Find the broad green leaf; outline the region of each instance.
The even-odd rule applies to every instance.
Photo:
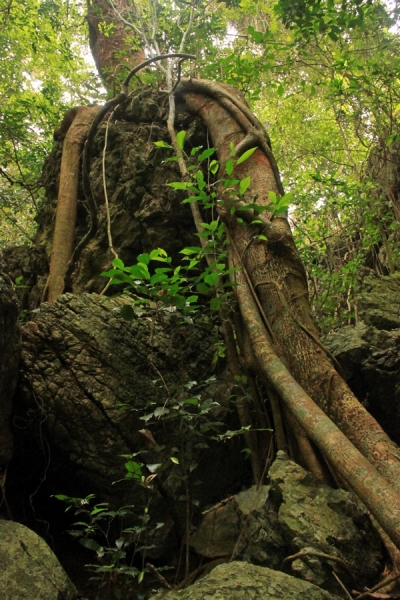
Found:
[[[168,258],[168,254],[167,253],[164,249],[160,248],[156,248],[158,249],[153,249],[150,253],[150,259],[152,260],[154,260],[159,259],[157,260]]]
[[[218,311],[225,300],[227,299],[223,296],[219,297],[216,297],[211,299],[210,303],[210,307],[212,311]]]
[[[238,159],[236,162],[237,166],[238,165],[245,161],[257,150],[258,146],[251,148],[243,153]]]
[[[209,148],[205,150],[199,155],[198,160],[201,161],[211,156],[215,153],[215,149],[213,148]]]
[[[192,149],[190,153],[190,156],[194,156],[198,151],[202,149],[203,146],[199,146],[192,148]]]
[[[180,150],[183,150],[185,140],[186,136],[186,131],[182,130],[176,134],[176,138],[177,144]]]
[[[79,543],[83,546],[91,550],[93,550],[97,552],[101,550],[102,547],[93,539],[89,538],[80,538]]]
[[[229,175],[231,175],[233,171],[234,166],[234,162],[233,159],[228,159],[225,166],[225,172]]]
[[[172,148],[172,146],[168,144],[163,141],[156,141],[158,142],[154,142],[154,145],[161,148]]]
[[[206,181],[205,183],[203,172],[200,170],[198,170],[195,175],[196,177],[197,184],[200,191],[203,190],[206,185]]]
[[[251,178],[250,177],[246,177],[240,181],[239,187],[239,191],[240,195],[243,195],[250,185],[251,182]]]
[[[200,252],[202,252],[202,248],[200,247],[187,247],[180,251],[181,254],[189,255],[192,254],[197,254]]]
[[[118,258],[116,258],[112,261],[112,265],[116,268],[120,269],[124,269],[124,265],[125,266],[122,260]]]
[[[143,253],[137,256],[137,262],[143,263],[144,265],[148,265],[150,261],[151,256],[147,253]]]
[[[219,274],[215,272],[214,272],[206,275],[204,278],[205,283],[211,286],[215,286],[218,283],[219,279]]]
[[[201,294],[203,295],[207,295],[210,293],[210,289],[208,285],[203,282],[199,282],[201,283],[196,284],[196,291]]]
[[[173,182],[166,184],[174,189],[181,190],[187,190],[191,188],[192,187],[192,183],[190,182]]]
[[[224,181],[224,187],[225,189],[231,186],[234,186],[238,184],[239,182],[239,180],[234,178],[229,178]]]
[[[209,169],[210,170],[212,174],[216,174],[219,169],[219,162],[216,160],[212,160],[210,164]]]

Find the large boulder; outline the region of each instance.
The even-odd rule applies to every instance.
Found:
[[[207,512],[191,540],[192,547],[202,556],[214,559],[218,557],[234,558],[280,570],[283,563],[288,571],[307,581],[333,592],[340,593],[340,588],[331,571],[336,571],[349,586],[370,584],[379,574],[384,564],[385,554],[378,536],[371,524],[366,510],[346,491],[333,489],[315,480],[313,476],[291,460],[282,452],[278,452],[278,457],[270,469],[270,485],[251,488],[236,495]],[[289,556],[293,559],[284,562]]]
[[[162,591],[152,597],[152,600],[203,600],[207,599],[218,600],[298,600],[302,598],[309,600],[339,600],[339,596],[334,595],[311,584],[278,571],[242,562],[231,562],[226,564],[222,564],[213,569],[211,573],[188,588],[178,591]]]
[[[18,319],[19,310],[17,298],[10,279],[4,272],[5,266],[3,260],[0,258],[0,468],[10,461],[12,454],[13,442],[9,424],[9,419],[12,407],[12,401],[17,381],[19,358],[20,360],[20,335]]]
[[[52,458],[46,466],[46,481],[50,493],[79,497],[96,494],[96,502],[110,502],[113,509],[132,504],[141,515],[151,493],[151,518],[165,525],[157,531],[157,543],[167,554],[177,535],[183,535],[186,511],[185,480],[187,469],[193,482],[199,480],[203,484],[194,488],[196,504],[200,507],[213,502],[227,494],[227,490],[240,488],[248,472],[238,439],[219,444],[200,432],[200,426],[206,418],[215,421],[226,418],[232,383],[226,376],[210,377],[217,332],[184,320],[178,312],[140,308],[130,323],[121,317],[120,309],[128,300],[122,297],[112,299],[94,294],[62,295],[54,304],[43,304],[34,319],[23,327],[21,373],[18,402],[21,419],[30,416],[27,426],[17,434],[24,437],[19,445],[20,453],[10,474],[32,480],[31,458],[43,448]],[[43,476],[44,457],[38,468],[36,487]],[[143,486],[141,477],[153,480],[150,487]],[[135,471],[135,463],[142,463],[142,472]],[[185,461],[180,457],[185,450]],[[196,409],[197,397],[201,403]]]
[[[370,275],[364,279],[362,292],[357,300],[360,322],[355,326],[347,326],[325,337],[324,343],[340,364],[348,384],[357,397],[377,420],[388,434],[396,443],[400,445],[400,313],[399,309],[400,287],[400,273],[384,277]]]
[[[26,527],[16,522],[0,520],[0,593],[2,600],[61,600],[72,600],[76,597],[77,591],[46,542],[35,533]]]

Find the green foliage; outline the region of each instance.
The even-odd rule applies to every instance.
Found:
[[[27,237],[34,233],[34,214],[41,197],[40,175],[44,160],[51,148],[54,131],[68,107],[78,104],[90,104],[99,97],[99,81],[84,57],[86,38],[84,23],[85,3],[77,0],[67,3],[56,0],[18,0],[11,2],[0,11],[0,45],[2,49],[2,58],[0,62],[0,103],[2,108],[0,122],[0,244],[22,241],[27,243]]]
[[[95,573],[91,580],[96,582],[97,587],[105,592],[112,593],[114,597],[118,597],[132,589],[132,579],[141,582],[147,570],[143,563],[140,569],[134,565],[137,554],[142,552],[146,544],[145,540],[148,533],[150,519],[147,508],[139,515],[133,511],[134,506],[122,507],[116,510],[110,510],[107,503],[93,504],[95,497],[92,493],[84,498],[73,498],[59,493],[55,498],[64,502],[68,505],[66,511],[73,509],[75,516],[79,518],[68,533],[78,540],[81,545],[95,553],[99,563],[87,565]],[[128,475],[131,473],[131,462],[128,462]],[[156,523],[155,529],[161,527],[164,523]],[[119,531],[118,537],[112,529],[116,527]],[[123,525],[129,520],[129,526]],[[137,524],[132,525],[133,519]],[[140,469],[140,466],[132,462]]]
[[[279,0],[275,8],[276,12],[286,27],[297,30],[301,36],[309,40],[312,34],[326,34],[335,42],[339,40],[339,35],[357,28],[364,28],[368,18],[382,18],[386,14],[381,9],[380,5],[370,0],[342,0],[340,3],[334,0]]]
[[[218,218],[201,224],[202,231],[197,234],[206,243],[197,247],[187,247],[182,250],[182,264],[174,268],[171,265],[172,260],[163,249],[155,249],[149,254],[145,253],[138,256],[136,265],[127,266],[119,259],[113,259],[113,268],[101,274],[111,279],[109,285],[125,285],[125,293],[134,292],[138,297],[132,298],[132,305],[126,305],[121,310],[121,316],[127,320],[132,320],[135,314],[134,306],[155,301],[157,307],[177,307],[183,314],[204,320],[208,316],[204,311],[204,301],[199,300],[199,296],[208,301],[210,316],[232,303],[231,291],[234,284],[229,277],[235,269],[228,269],[225,245],[225,225]],[[220,167],[217,160],[209,161],[215,152],[214,148],[197,147],[191,150],[190,155],[186,157],[189,165],[190,179],[186,181],[173,182],[166,184],[176,190],[186,191],[189,195],[182,203],[199,202],[205,210],[212,208],[220,201],[217,197],[216,187],[208,175],[215,176]],[[249,176],[239,181],[230,177],[236,164],[241,164],[251,156],[257,148],[252,148],[237,159],[230,158],[225,165],[225,173],[229,176],[219,180],[225,190],[225,194],[232,199],[233,204],[244,196],[251,183]],[[178,146],[183,152],[186,132],[181,130],[177,135]],[[285,198],[274,203],[274,214],[280,214]],[[207,161],[208,170],[207,181],[201,165],[202,161]],[[162,148],[171,148],[168,144],[156,141],[155,146]],[[164,262],[167,266],[152,268],[152,262]],[[263,209],[252,203],[252,207]]]
[[[354,298],[363,266],[371,267],[381,274],[399,268],[400,226],[398,165],[399,160],[400,54],[398,33],[387,29],[399,19],[396,7],[391,13],[379,2],[283,1],[275,5],[267,0],[258,3],[242,0],[239,11],[232,6],[227,12],[239,35],[229,46],[222,49],[215,73],[244,90],[262,122],[267,126],[284,185],[293,195],[288,215],[294,235],[309,276],[311,296],[317,319],[324,332],[357,320]]]

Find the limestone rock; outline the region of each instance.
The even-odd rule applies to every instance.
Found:
[[[400,287],[400,273],[385,277],[368,276],[364,281],[364,290],[358,301],[359,314],[362,321],[355,326],[347,326],[325,337],[324,343],[340,363],[347,382],[352,391],[381,425],[386,432],[396,443],[400,445],[400,314],[399,309]]]
[[[76,597],[77,591],[59,563],[57,558],[43,539],[26,527],[15,522],[0,520],[0,587],[2,600],[61,600],[72,600]]]
[[[231,557],[280,570],[285,558],[298,553],[303,555],[296,560],[288,563],[286,568],[303,579],[336,593],[341,591],[332,575],[332,570],[337,571],[341,579],[352,585],[368,584],[379,574],[384,562],[384,552],[378,536],[372,526],[365,510],[350,494],[342,490],[335,490],[316,481],[314,477],[281,452],[270,470],[271,486],[254,487],[238,494],[205,515],[196,532],[191,538],[191,545],[200,554],[208,558]],[[346,562],[348,569],[343,570],[338,561],[330,560],[329,555]]]
[[[302,598],[309,600],[339,600],[339,596],[333,595],[311,584],[278,571],[242,562],[233,562],[217,566],[211,573],[188,588],[180,591],[160,592],[150,600],[279,600],[298,600]]]
[[[20,384],[18,396],[21,420],[32,414],[28,427],[18,430],[20,455],[8,477],[30,480],[35,487],[43,476],[41,439],[44,435],[52,457],[46,475],[47,493],[79,497],[95,494],[97,502],[110,502],[113,509],[132,504],[140,514],[146,504],[148,491],[136,479],[123,479],[127,473],[125,465],[134,454],[134,461],[146,463],[142,470],[145,476],[157,473],[153,486],[151,518],[164,524],[163,528],[157,529],[156,552],[168,552],[184,529],[186,509],[185,490],[180,467],[169,460],[188,442],[183,440],[177,403],[197,393],[196,382],[203,382],[200,389],[202,401],[215,404],[212,420],[225,417],[224,401],[229,404],[232,381],[221,377],[208,382],[214,351],[215,336],[201,326],[183,320],[182,315],[166,310],[138,309],[130,323],[121,317],[119,309],[129,301],[124,297],[110,298],[93,294],[71,295],[65,294],[52,304],[43,304],[32,320],[24,326]],[[200,447],[198,436],[192,443],[191,464],[198,465],[191,470],[193,480],[203,482],[195,487],[196,499],[200,507],[213,502],[246,478],[247,469],[238,438],[223,445],[211,440],[208,448]],[[37,458],[37,480],[30,464],[36,453]],[[154,437],[155,443],[149,443],[146,431]]]
[[[400,273],[397,272],[388,276],[383,276],[379,277],[372,274],[364,279],[362,292],[357,298],[357,305],[359,314],[362,320],[368,324],[380,330],[390,330],[400,328],[399,294],[400,292]]]

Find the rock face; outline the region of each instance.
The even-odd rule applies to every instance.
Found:
[[[129,100],[115,111],[115,118],[108,125],[105,172],[113,245],[115,250],[127,266],[135,263],[137,255],[158,248],[164,248],[177,264],[180,250],[187,246],[199,245],[189,204],[181,204],[186,192],[173,190],[167,183],[181,180],[177,163],[167,161],[173,154],[172,149],[155,147],[154,141],[170,142],[166,125],[168,106],[165,95],[150,88],[135,92]],[[8,271],[14,278],[22,275],[29,289],[19,291],[22,309],[36,309],[45,294],[58,193],[62,146],[63,140],[58,138],[44,166],[42,178],[46,193],[37,213],[38,228],[33,249],[26,246],[7,248],[5,254]],[[106,122],[100,125],[93,144],[90,177],[92,193],[98,209],[99,226],[95,235],[87,244],[66,283],[66,291],[75,293],[90,292],[101,293],[106,281],[99,275],[110,268],[114,256],[109,249],[102,160],[105,140]],[[207,144],[207,132],[201,120],[188,113],[178,99],[175,126],[177,131],[185,129],[187,149]],[[81,185],[78,191],[76,234],[75,245],[85,236],[89,228],[89,221],[83,189]]]
[[[361,322],[357,325],[343,327],[337,332],[326,337],[324,343],[340,363],[347,382],[354,393],[381,425],[387,433],[396,443],[400,444],[400,316],[399,308],[400,288],[400,273],[385,277],[369,276],[364,281],[364,289],[357,301],[359,315]]]
[[[365,509],[344,490],[335,490],[318,482],[300,466],[289,460],[283,452],[279,452],[277,459],[270,469],[270,485],[251,488],[234,496],[225,504],[207,513],[190,542],[198,553],[208,558],[225,557],[239,558],[252,563],[281,570],[284,559],[297,554],[297,558],[288,561],[285,568],[299,577],[316,585],[337,593],[341,592],[336,580],[332,575],[332,570],[336,571],[342,580],[350,585],[367,585],[378,575],[384,563],[384,553],[378,536],[372,527]],[[344,561],[348,567],[346,571],[340,561]]]
[[[22,278],[20,282],[20,287],[16,288],[15,292],[18,297],[21,312],[24,311],[33,311],[40,305],[48,276],[48,259],[43,247],[23,246],[17,247],[8,247],[3,250],[3,254],[4,260],[7,266],[7,272],[13,282],[18,278]]]
[[[66,294],[52,304],[43,304],[33,320],[23,327],[21,384],[18,396],[21,415],[37,415],[25,432],[31,439],[19,444],[31,450],[32,439],[37,439],[39,453],[43,435],[52,455],[46,479],[52,486],[51,493],[82,497],[95,493],[97,502],[111,502],[114,507],[134,504],[137,511],[143,511],[151,490],[152,516],[165,524],[164,533],[168,537],[173,529],[179,531],[185,513],[184,478],[185,468],[203,483],[195,489],[199,504],[214,502],[246,480],[246,468],[240,456],[241,445],[209,443],[197,433],[191,434],[202,421],[201,410],[210,410],[211,421],[227,415],[223,405],[229,400],[231,385],[222,379],[209,378],[216,334],[190,322],[183,322],[181,315],[165,310],[139,309],[133,321],[127,322],[120,315],[120,308],[128,301],[121,297],[112,299],[90,293],[77,296]],[[142,477],[157,474],[154,485],[147,489],[136,478],[124,479],[127,471],[124,465],[131,459],[142,464]],[[193,395],[201,399],[201,409],[193,406]],[[186,467],[182,458],[171,461],[171,457],[181,457],[184,447]],[[29,456],[20,456],[20,463],[29,462]],[[168,552],[168,544],[164,541],[163,552]]]
[[[309,600],[339,600],[339,596],[333,595],[311,584],[295,578],[278,571],[241,562],[233,562],[217,566],[211,573],[188,588],[180,591],[159,592],[152,600],[247,600],[279,600],[298,600],[302,598]]]
[[[0,520],[0,587],[2,600],[61,600],[72,600],[76,597],[77,591],[53,553],[43,539],[21,524],[9,521]]]
[[[5,265],[2,259],[0,259],[0,468],[4,465],[8,463],[11,458],[13,445],[11,432],[9,426],[9,421],[12,405],[12,400],[17,381],[18,367],[20,355],[20,334],[18,320],[18,302],[9,277],[4,274]]]

